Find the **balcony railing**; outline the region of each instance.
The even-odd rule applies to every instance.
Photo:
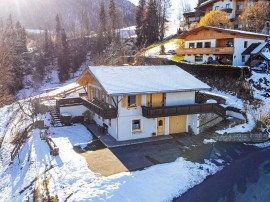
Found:
[[[226,115],[226,109],[219,105],[220,104],[212,103],[208,103],[204,104],[199,104],[183,105],[175,106],[155,107],[148,107],[142,106],[142,112],[144,117],[149,118],[166,117],[171,116],[186,115],[195,114],[214,113],[220,116],[225,117]]]
[[[117,117],[117,108],[113,107],[113,106],[98,100],[94,100],[90,101],[86,99],[82,98],[83,102],[83,105],[93,112],[105,119],[113,119]]]
[[[195,54],[233,54],[234,52],[234,47],[218,47],[216,48],[189,48],[179,49],[176,51],[178,55]]]
[[[224,11],[228,13],[232,13],[232,10],[234,9],[230,8],[225,8],[220,10]]]
[[[112,119],[117,117],[117,108],[102,101],[100,101],[96,99],[90,101],[85,98],[69,98],[67,99],[61,99],[57,101],[57,108],[62,107],[68,106],[83,105],[93,112],[105,119]]]

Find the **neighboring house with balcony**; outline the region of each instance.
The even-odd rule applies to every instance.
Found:
[[[177,50],[177,55],[181,55],[185,56],[185,60],[192,63],[204,63],[212,61],[217,61],[221,64],[227,64],[237,66],[244,66],[250,57],[242,54],[251,44],[258,43],[263,43],[269,35],[261,34],[256,33],[230,29],[226,29],[214,27],[204,26],[195,29],[178,36],[179,39],[183,39],[185,42],[185,47]]]
[[[108,133],[118,141],[152,137],[162,135],[177,134],[187,132],[192,130],[196,135],[201,132],[199,127],[200,123],[199,115],[209,113],[224,118],[226,115],[226,110],[217,103],[196,103],[195,98],[195,93],[201,90],[210,90],[209,86],[177,66],[139,66],[107,67],[90,67],[86,69],[76,82],[84,87],[87,93],[85,97],[65,99],[60,100],[57,105],[60,109],[60,114],[67,113],[76,116],[81,116],[88,111],[93,121],[101,127],[106,126]]]
[[[219,10],[225,11],[228,15],[228,17],[233,24],[233,28],[237,29],[241,29],[242,27],[240,20],[240,18],[245,8],[250,6],[254,3],[260,1],[267,1],[265,0],[207,0],[202,3],[196,7],[194,12],[189,12],[186,14],[184,13],[185,20],[188,24],[188,26],[191,24],[189,19],[195,19],[195,17],[199,15],[196,13],[208,14],[210,11]]]

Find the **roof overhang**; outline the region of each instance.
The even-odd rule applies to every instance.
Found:
[[[188,36],[199,32],[203,30],[212,30],[222,33],[222,32],[226,32],[234,35],[238,34],[252,36],[265,37],[269,37],[269,35],[253,33],[254,32],[246,32],[237,30],[229,29],[220,28],[216,27],[208,26],[201,26],[203,27],[199,27],[187,32],[183,33],[176,38],[180,39],[184,39]]]

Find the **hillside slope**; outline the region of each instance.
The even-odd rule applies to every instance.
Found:
[[[74,26],[79,26],[80,22],[85,18],[89,18],[89,25],[91,30],[95,30],[97,28],[100,2],[100,0],[37,0],[0,0],[0,17],[5,20],[9,14],[13,15],[16,19],[20,19],[21,23],[27,28],[36,29],[43,29],[47,28],[50,29],[54,28],[55,18],[56,14],[60,15],[66,27],[70,29]],[[135,5],[127,0],[115,0],[116,6],[118,8],[121,10],[124,16],[124,23],[127,25],[134,25],[135,21],[134,13],[135,11]],[[104,0],[106,6],[109,7],[109,0]]]

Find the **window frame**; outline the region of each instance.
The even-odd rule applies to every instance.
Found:
[[[244,48],[247,48],[248,46],[248,41],[244,41]]]
[[[242,55],[242,62],[247,62],[244,60],[246,60],[244,55]]]
[[[203,55],[195,55],[194,61],[197,62],[203,62]],[[201,60],[196,60],[196,57],[201,57]]]
[[[193,42],[194,43],[189,43],[189,48],[195,48],[195,43]],[[192,47],[192,45],[193,45],[193,46]]]
[[[136,95],[129,95],[128,98],[127,103],[128,107],[136,107]],[[134,103],[130,103],[131,99],[131,97],[134,97]]]
[[[203,48],[203,42],[197,42],[196,44],[196,48],[201,48]],[[201,44],[201,46],[199,47],[198,46],[198,44]]]
[[[142,119],[140,118],[134,118],[136,119],[132,119],[131,124],[131,131],[134,132],[142,131]],[[139,128],[133,128],[134,123],[135,125],[134,121],[139,121]]]
[[[208,41],[204,43],[204,48],[211,48],[211,43],[212,42]],[[208,43],[209,45],[210,46],[207,45]]]

